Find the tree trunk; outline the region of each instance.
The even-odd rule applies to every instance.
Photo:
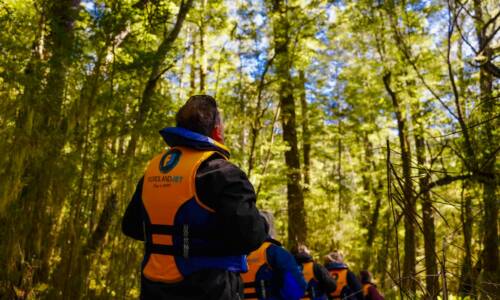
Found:
[[[27,180],[20,194],[20,200],[21,208],[30,221],[19,228],[20,243],[25,255],[32,264],[38,265],[42,263],[43,257],[47,257],[48,236],[53,224],[52,216],[60,206],[59,200],[55,203],[51,203],[48,198],[50,189],[53,185],[59,154],[65,142],[67,122],[62,118],[62,109],[64,98],[67,74],[72,61],[72,55],[74,40],[74,23],[78,14],[79,0],[65,0],[49,2],[48,17],[50,25],[50,33],[48,37],[47,50],[51,55],[47,64],[49,69],[46,79],[46,83],[41,96],[33,105],[34,110],[33,121],[33,134],[30,138],[33,145],[45,151],[32,151],[25,164],[24,176]],[[41,266],[34,271],[34,283],[47,279],[49,270]]]
[[[236,105],[237,109],[243,116],[247,115],[247,109],[245,101],[244,83],[243,60],[244,53],[243,50],[243,42],[241,34],[235,34],[238,42],[238,77],[237,92],[238,96]],[[246,118],[242,118],[240,122],[239,141],[239,155],[241,160],[244,161],[246,160],[245,153],[246,155],[247,139],[247,122]],[[253,137],[257,138],[257,135],[253,133]],[[253,131],[257,130],[256,128],[252,128]],[[250,149],[251,152],[254,149]],[[251,169],[249,164],[249,170]]]
[[[401,157],[403,173],[403,209],[405,233],[404,244],[404,255],[403,270],[402,287],[411,295],[415,295],[416,289],[416,254],[415,215],[415,203],[413,195],[413,187],[411,175],[411,154],[409,142],[406,129],[405,119],[401,111],[399,100],[395,92],[391,89],[390,84],[391,74],[390,72],[383,76],[383,81],[386,89],[391,98],[398,126],[398,134],[401,151]]]
[[[30,58],[24,70],[23,75],[20,81],[23,87],[23,93],[18,97],[19,105],[15,120],[16,124],[13,141],[9,149],[5,149],[11,155],[6,165],[0,169],[0,213],[3,213],[9,204],[16,200],[23,186],[21,178],[23,174],[25,161],[31,152],[32,147],[29,142],[31,139],[34,123],[35,105],[40,101],[44,75],[46,71],[45,50],[47,23],[48,23],[47,16],[48,4],[44,3],[41,7],[41,13],[37,30],[33,44]]]
[[[375,236],[378,217],[381,201],[379,195],[375,196],[376,203],[373,211],[370,215],[371,206],[370,203],[373,190],[372,177],[371,175],[376,168],[372,168],[373,162],[373,147],[368,138],[367,133],[364,133],[363,137],[360,141],[364,147],[364,155],[360,155],[359,160],[363,162],[361,169],[364,194],[364,201],[362,202],[361,209],[364,212],[361,216],[361,228],[367,228],[366,240],[367,242],[366,247],[363,247],[362,256],[362,269],[369,269],[371,259],[372,251],[371,247]],[[381,184],[379,187],[382,188]]]
[[[0,170],[0,238],[2,242],[0,249],[0,256],[4,260],[3,267],[3,272],[0,272],[0,282],[11,282],[20,283],[24,267],[19,263],[26,259],[19,250],[23,245],[22,231],[25,226],[17,217],[25,213],[19,200],[23,189],[23,176],[25,172],[25,164],[33,154],[32,140],[34,123],[37,105],[41,98],[43,81],[47,66],[44,57],[46,52],[45,48],[48,19],[47,12],[49,8],[49,2],[41,5],[42,13],[40,17],[36,35],[34,39],[30,59],[25,68],[20,82],[23,87],[23,93],[17,97],[19,108],[16,113],[15,126],[12,143],[6,147],[1,147],[0,151],[5,149],[10,157]],[[13,298],[15,295],[6,295],[6,298]]]
[[[377,257],[377,273],[383,273],[380,280],[382,289],[386,289],[388,285],[386,284],[386,280],[389,263],[388,262],[390,256],[389,249],[391,249],[391,238],[393,230],[391,226],[398,226],[391,223],[391,213],[390,209],[387,209],[383,217],[384,220],[386,220],[385,225],[381,233],[383,238],[382,240],[380,253]]]
[[[477,299],[476,281],[477,275],[473,268],[473,254],[472,249],[473,226],[472,203],[474,190],[473,189],[473,182],[469,180],[462,181],[461,206],[461,212],[460,216],[461,220],[463,237],[463,246],[464,252],[460,275],[459,287],[458,292],[461,297],[469,297],[472,299]],[[458,39],[457,59],[462,63],[459,65],[457,74],[459,93],[465,102],[467,90],[467,85],[465,77],[465,67],[463,51],[463,39]],[[469,161],[475,161],[475,151],[472,150],[472,157],[470,157],[472,147],[465,138],[465,144],[467,156]],[[461,15],[458,20],[457,26],[463,27],[465,16]],[[460,102],[456,100],[457,111],[461,109]],[[464,116],[467,109],[465,103],[464,104]],[[448,61],[449,68],[451,68],[451,61]],[[467,167],[467,163],[463,165]]]
[[[472,196],[470,193],[470,181],[463,181],[462,184],[461,219],[464,242],[463,246],[465,251],[462,264],[460,277],[459,292],[460,296],[465,297],[475,297],[476,293],[475,282],[475,277],[473,269],[472,254],[472,242],[473,226],[472,203]]]
[[[199,91],[201,94],[205,93],[206,77],[206,73],[205,42],[205,32],[206,28],[205,17],[205,12],[206,0],[201,0],[201,12],[202,12],[200,21],[199,34],[200,53],[199,58],[199,78],[200,82]]]
[[[72,275],[72,282],[69,297],[63,297],[63,299],[81,299],[87,280],[88,275],[90,271],[92,260],[92,256],[98,249],[104,241],[106,235],[111,225],[112,216],[115,212],[117,204],[117,196],[113,191],[107,200],[107,201],[100,216],[96,227],[81,249],[78,264]]]
[[[338,217],[339,221],[341,219],[342,211],[342,122],[340,114],[339,113],[338,130],[339,131],[337,144],[338,150],[338,162],[337,167],[338,187]]]
[[[492,178],[483,181],[483,198],[484,214],[483,221],[484,239],[483,244],[485,261],[482,279],[484,283],[483,288],[486,294],[492,296],[500,294],[500,286],[491,283],[498,283],[500,279],[500,271],[498,233],[498,198],[496,197],[497,189],[496,150],[498,138],[494,134],[495,125],[490,122],[486,122],[481,137],[484,146],[483,155],[483,167],[482,171]],[[480,69],[479,79],[480,95],[480,108],[482,119],[491,120],[495,114],[495,102],[493,96],[493,76],[487,69],[484,63]],[[489,30],[485,27],[485,21],[483,15],[482,1],[478,0],[474,0],[475,22],[479,49],[483,49],[483,54],[490,62],[493,54],[488,37]]]
[[[425,260],[427,299],[436,300],[439,292],[439,278],[436,254],[436,241],[434,219],[433,210],[430,191],[426,190],[422,196],[422,216],[423,224],[424,246]],[[421,132],[415,135],[415,141],[417,160],[419,167],[419,185],[421,190],[426,188],[429,183],[429,174],[425,171],[427,158],[426,157],[425,142]],[[422,131],[420,127],[418,131]]]
[[[56,270],[53,280],[54,289],[48,297],[52,299],[81,299],[84,293],[84,290],[91,267],[92,257],[102,243],[111,225],[112,216],[115,212],[117,204],[117,195],[113,192],[106,201],[98,222],[95,228],[85,241],[80,241],[81,236],[76,237],[76,240],[70,246],[66,254]],[[79,226],[75,222],[74,227]],[[77,228],[72,229],[77,230]]]
[[[168,54],[177,38],[189,10],[190,10],[193,0],[182,0],[179,9],[174,26],[166,36],[157,49],[152,63],[150,75],[143,92],[141,100],[139,104],[139,109],[135,119],[127,151],[127,157],[133,157],[134,155],[140,133],[150,109],[151,101],[153,95],[158,81],[160,78],[169,67],[165,68],[164,63]]]
[[[192,47],[192,51],[190,65],[190,94],[189,96],[196,94],[196,77],[197,57],[197,53],[195,33],[193,31],[191,39],[192,38],[193,42],[191,46]]]
[[[306,242],[306,228],[303,191],[301,184],[301,171],[296,128],[296,124],[295,101],[293,95],[293,90],[292,79],[290,73],[292,62],[289,56],[289,43],[290,41],[286,2],[275,0],[272,4],[272,9],[274,16],[273,24],[274,38],[274,45],[276,61],[276,75],[279,81],[279,99],[282,112],[281,115],[281,120],[283,131],[283,138],[288,148],[285,152],[285,161],[287,168],[287,188],[288,210],[288,246],[293,247]]]
[[[304,192],[308,192],[310,188],[310,156],[311,146],[309,124],[309,111],[307,102],[306,97],[306,82],[305,73],[303,70],[299,70],[299,80],[300,100],[301,104],[302,124],[302,132],[303,154],[303,161],[304,165],[303,169],[304,179]]]
[[[265,86],[265,79],[274,59],[274,56],[267,61],[264,69],[260,77],[257,93],[257,101],[255,109],[253,121],[251,125],[250,136],[250,148],[248,158],[248,170],[247,175],[249,178],[254,167],[255,153],[256,145],[259,134],[262,128],[262,119],[267,108],[262,109],[262,97]]]
[[[382,181],[379,182],[378,188],[373,193],[376,202],[369,220],[367,236],[366,248],[364,252],[363,269],[369,269],[371,265],[372,257],[374,254],[373,243],[376,237],[378,230],[378,222],[380,213],[382,196],[378,191],[382,190],[383,186],[382,185]]]

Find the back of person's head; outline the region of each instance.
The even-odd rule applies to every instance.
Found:
[[[207,136],[211,136],[212,132],[217,124],[220,122],[220,118],[215,99],[208,95],[195,95],[190,97],[186,103],[180,108],[176,115],[176,126],[184,128]]]
[[[360,273],[360,281],[363,283],[370,283],[372,280],[372,276],[370,272],[366,270],[362,270]]]
[[[274,216],[271,212],[267,211],[259,211],[260,215],[264,218],[267,224],[267,232],[269,236],[270,237],[274,239],[275,237],[276,239],[276,232],[274,224]]]
[[[344,258],[342,253],[338,250],[334,250],[334,251],[328,254],[324,257],[325,259],[325,263],[342,263],[344,262]]]
[[[291,249],[291,253],[295,256],[305,255],[310,256],[310,251],[307,247],[306,245],[302,244],[297,244],[296,246]]]

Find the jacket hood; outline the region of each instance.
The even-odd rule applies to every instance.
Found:
[[[325,267],[329,270],[334,269],[348,269],[347,265],[343,263],[335,262],[330,262],[326,264],[325,263]]]
[[[295,259],[298,264],[301,264],[313,261],[313,260],[312,256],[306,253],[302,252],[299,253],[295,255]]]
[[[269,236],[266,239],[266,241],[271,243],[272,244],[282,247],[282,244],[278,241]]]
[[[219,152],[225,156],[225,157],[229,158],[230,154],[229,149],[224,145],[207,136],[189,130],[181,127],[166,127],[159,131],[165,142],[171,147],[179,146],[183,146],[199,150],[211,151],[210,150]]]

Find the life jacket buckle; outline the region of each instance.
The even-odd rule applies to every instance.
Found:
[[[184,224],[183,227],[183,256],[186,260],[189,256],[189,226],[188,224]]]
[[[266,289],[265,280],[260,280],[260,284],[262,296],[263,299],[267,298],[266,291]]]

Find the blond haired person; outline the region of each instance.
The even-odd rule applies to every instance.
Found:
[[[325,266],[328,271],[333,278],[337,280],[337,288],[334,292],[329,295],[329,299],[357,300],[363,300],[362,286],[354,273],[349,270],[348,266],[344,263],[344,259],[343,255],[340,251],[336,250],[325,256]]]

